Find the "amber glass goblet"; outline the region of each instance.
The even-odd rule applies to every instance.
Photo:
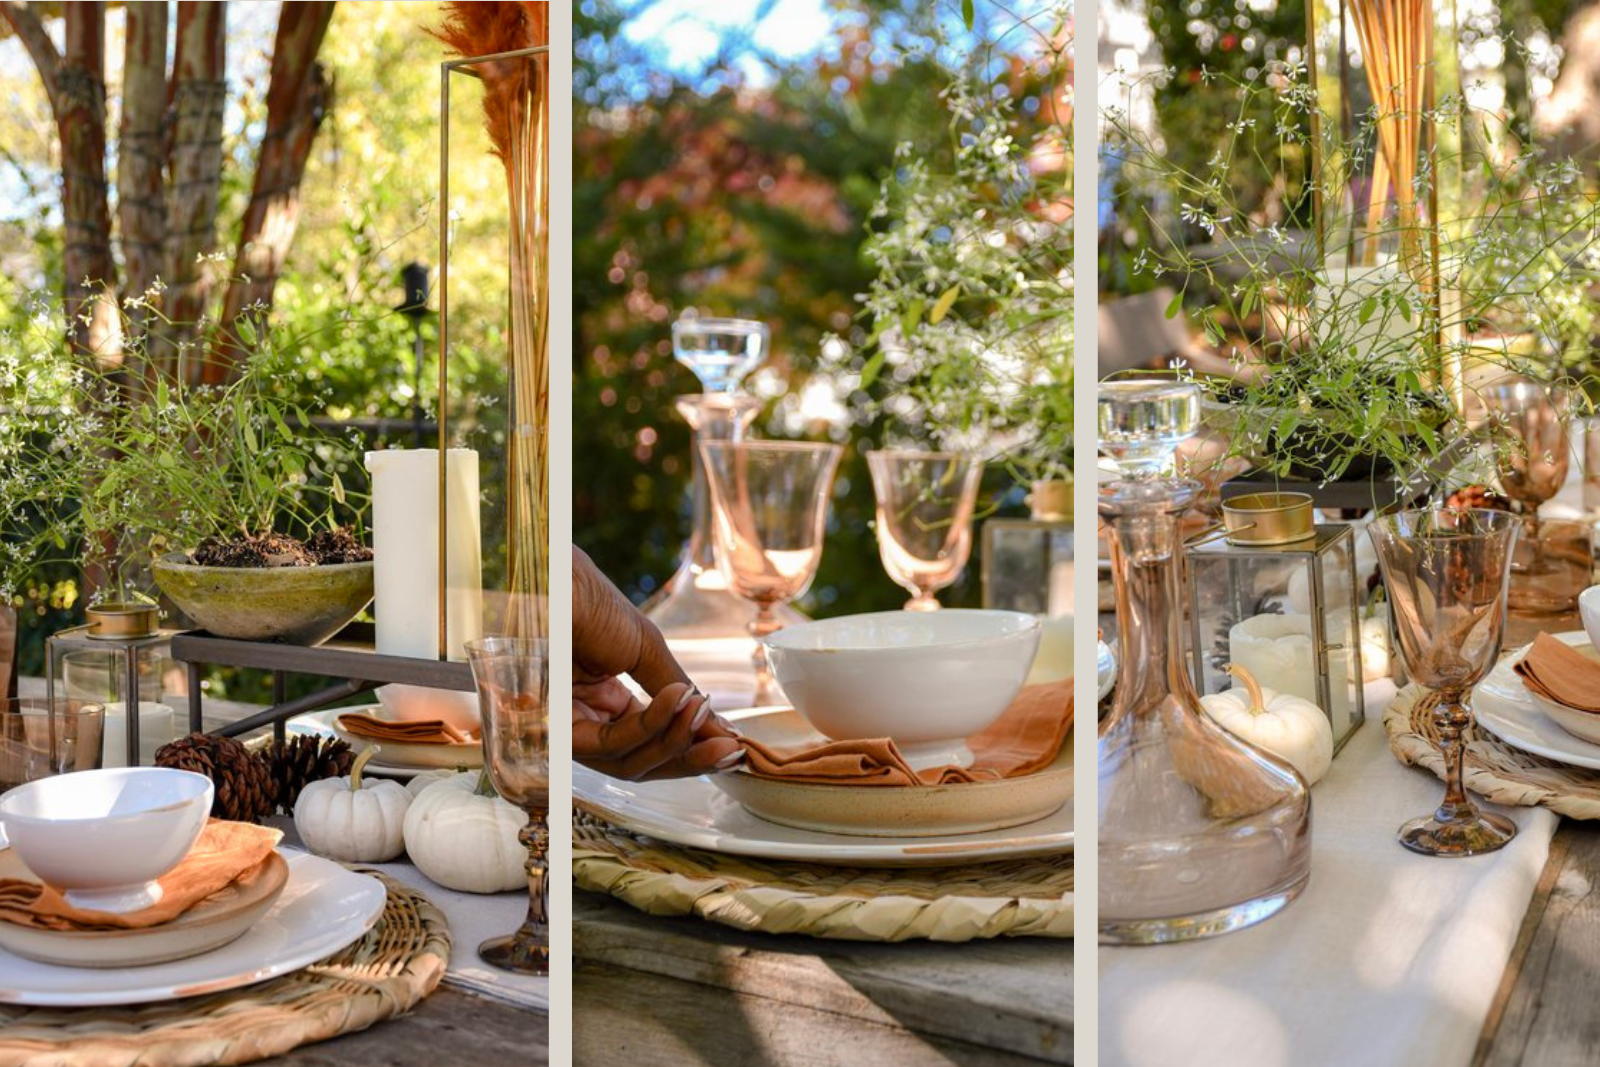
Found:
[[[549,737],[548,726],[548,650],[543,640],[495,636],[469,642],[466,646],[479,696],[485,765],[499,796],[527,812],[528,820],[519,837],[528,852],[529,912],[520,929],[509,935],[485,941],[479,947],[479,955],[487,962],[502,969],[529,974],[549,973],[548,876]]]
[[[1467,702],[1469,690],[1489,672],[1500,650],[1507,611],[1507,587],[1514,547],[1522,524],[1518,517],[1501,511],[1433,508],[1401,512],[1374,520],[1369,529],[1377,552],[1405,665],[1414,681],[1435,690],[1433,716],[1447,768],[1445,798],[1433,814],[1407,822],[1399,830],[1400,843],[1414,852],[1437,856],[1471,856],[1500,849],[1516,834],[1516,826],[1503,816],[1479,810],[1466,792],[1463,779],[1465,745],[1461,736],[1473,720]]]
[[[882,563],[890,578],[913,595],[905,610],[930,611],[940,608],[935,593],[956,581],[967,564],[971,552],[973,516],[984,464],[976,457],[959,453],[900,450],[867,451],[866,455],[876,498],[875,530]]]
[[[734,593],[756,604],[756,615],[747,628],[756,641],[753,663],[756,676],[755,705],[770,704],[776,696],[763,638],[782,628],[775,609],[804,593],[813,581],[821,558],[828,501],[842,450],[839,445],[796,442],[715,442],[702,442],[701,451],[711,495],[717,561]]]

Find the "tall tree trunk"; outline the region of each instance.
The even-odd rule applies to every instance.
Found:
[[[125,273],[125,292],[137,300],[149,292],[161,274],[166,215],[163,199],[163,166],[165,154],[164,118],[167,93],[166,48],[168,34],[167,3],[128,3],[121,125],[118,144],[118,218]],[[135,303],[128,307],[127,322],[131,334],[123,340],[127,358],[138,360],[136,379],[147,380],[154,367],[148,347],[153,312]]]
[[[43,26],[37,9],[25,0],[7,0],[2,11],[30,54],[49,95],[61,145],[65,242],[63,258],[67,339],[76,351],[100,361],[114,362],[119,358],[115,290],[116,277],[110,242],[111,227],[106,175],[105,3],[95,0],[65,5],[65,48],[58,54]]]
[[[174,119],[167,198],[164,254],[165,314],[168,321],[159,332],[156,361],[167,373],[177,373],[181,363],[202,354],[201,321],[208,305],[215,270],[199,259],[215,249],[215,224],[221,176],[223,115],[226,103],[225,66],[226,4],[186,1],[178,5],[175,57],[171,95]]]
[[[296,230],[299,207],[299,188],[314,139],[331,99],[331,85],[322,66],[315,60],[335,6],[332,0],[284,4],[275,40],[267,103],[267,116],[251,198],[243,219],[234,267],[211,355],[202,369],[202,380],[210,385],[227,381],[239,360],[247,356],[249,347],[235,328],[244,315],[259,329],[271,305],[274,288]]]

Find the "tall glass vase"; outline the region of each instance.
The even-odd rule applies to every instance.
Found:
[[[1103,944],[1147,944],[1189,940],[1253,925],[1278,912],[1302,891],[1310,871],[1310,795],[1305,783],[1287,763],[1229,735],[1205,716],[1191,682],[1181,586],[1182,552],[1177,520],[1201,490],[1197,483],[1164,476],[1172,451],[1198,424],[1198,393],[1193,385],[1139,382],[1102,384],[1099,402],[1101,447],[1121,460],[1123,479],[1104,487],[1099,511],[1112,526],[1112,560],[1121,655],[1112,710],[1100,727],[1097,754],[1099,799],[1099,937]]]

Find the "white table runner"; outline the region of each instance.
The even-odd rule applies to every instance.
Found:
[[[1501,852],[1466,860],[1413,856],[1394,840],[1401,822],[1432,810],[1441,798],[1442,782],[1426,771],[1402,767],[1389,752],[1380,719],[1394,687],[1380,682],[1368,688],[1367,719],[1313,792],[1313,853],[1311,881],[1302,896],[1277,916],[1251,929],[1205,941],[1178,945],[1099,949],[1100,1064],[1134,1067],[1348,1067],[1455,1067],[1469,1062],[1548,852],[1558,818],[1546,809],[1509,809],[1520,832]]]

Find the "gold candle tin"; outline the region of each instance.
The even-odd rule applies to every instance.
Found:
[[[1264,492],[1237,496],[1222,502],[1223,521],[1227,540],[1233,544],[1259,546],[1285,545],[1302,541],[1315,536],[1315,528],[1312,499],[1308,494],[1295,492]]]

